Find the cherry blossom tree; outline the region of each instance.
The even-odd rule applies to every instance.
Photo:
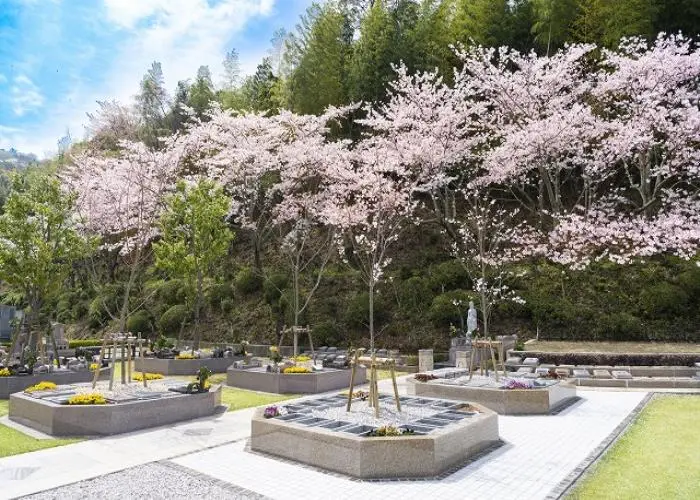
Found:
[[[396,169],[394,164],[385,160],[390,153],[368,140],[351,153],[354,161],[336,165],[329,173],[329,188],[333,201],[326,207],[327,222],[339,230],[338,241],[342,259],[358,269],[367,287],[369,301],[368,308],[368,324],[370,336],[370,352],[375,350],[374,300],[378,285],[384,277],[387,266],[392,262],[388,251],[398,239],[414,210],[413,192],[414,188],[409,177]]]
[[[85,232],[101,236],[102,249],[116,259],[114,266],[121,263],[126,269],[126,277],[118,306],[114,308],[104,300],[103,305],[108,315],[118,322],[120,331],[125,331],[128,316],[143,306],[143,302],[134,304],[132,298],[140,278],[151,259],[151,241],[157,233],[157,220],[163,205],[163,197],[173,185],[179,162],[169,146],[161,151],[151,151],[142,143],[122,142],[118,156],[104,155],[97,152],[86,151],[74,156],[72,165],[62,174],[63,184],[77,195],[76,209]],[[102,283],[106,277],[98,277],[96,268],[96,283]]]

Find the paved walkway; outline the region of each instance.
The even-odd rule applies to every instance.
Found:
[[[309,499],[331,498],[338,500],[358,496],[364,499],[385,498],[429,498],[437,496],[464,499],[544,499],[594,450],[598,447],[644,398],[646,392],[579,391],[581,401],[556,416],[499,417],[500,434],[506,445],[440,481],[361,482],[244,451],[249,434],[252,409],[233,412],[168,427],[82,442],[77,444],[0,459],[0,498],[13,498],[83,481],[153,462],[180,470],[184,481],[191,476],[228,488],[222,498],[247,498],[246,491],[253,497],[288,499],[291,494]],[[103,478],[55,490],[47,498],[78,498],[77,487],[97,485]],[[138,498],[138,467],[127,482],[114,482],[134,486],[133,496]],[[113,496],[101,494],[100,498],[132,498],[130,492],[116,488]],[[148,498],[183,498],[163,486],[162,495]],[[387,381],[382,381],[381,391],[387,391]],[[152,474],[145,474],[148,480],[153,481]]]

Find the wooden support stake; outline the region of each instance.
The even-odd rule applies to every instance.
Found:
[[[120,341],[121,353],[120,359],[121,373],[121,381],[122,385],[126,384],[126,375],[125,362],[125,355],[124,348],[126,341],[124,337],[121,337]],[[125,335],[122,332],[121,335]]]
[[[496,363],[495,352],[492,343],[491,339],[489,339],[488,342],[491,358],[496,380],[498,382],[499,380],[498,367]]]
[[[471,381],[473,376],[473,367],[474,361],[477,342],[475,338],[472,343],[472,347],[470,355],[469,367],[469,381]]]
[[[111,352],[110,361],[111,368],[110,371],[109,390],[112,391],[114,382],[114,374],[116,366],[117,337],[116,339],[116,335],[113,339],[113,343]]]
[[[107,334],[103,338],[103,342],[100,351],[97,364],[98,366],[93,377],[92,389],[95,389],[104,357],[107,345]]]
[[[395,399],[397,410],[401,413],[401,405],[398,390],[395,372],[395,362],[393,359],[390,363],[390,370],[392,381]]]
[[[349,389],[348,398],[346,409],[346,412],[349,412],[351,408],[352,399],[354,388],[354,381],[356,370],[357,365],[359,361],[359,350],[355,350],[354,356],[354,360],[352,362],[351,373],[351,377]]]
[[[139,358],[141,358],[141,363],[142,367],[141,372],[143,381],[143,385],[145,389],[147,385],[147,384],[144,365],[146,364],[143,361],[143,341],[141,337],[141,333],[138,334],[139,352]]]
[[[131,342],[127,336],[126,344],[127,350],[127,378],[129,385],[132,381],[132,368],[131,363],[132,365],[131,346]]]

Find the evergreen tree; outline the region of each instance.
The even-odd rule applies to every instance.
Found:
[[[362,21],[360,31],[360,38],[355,44],[350,66],[350,95],[352,99],[372,102],[381,100],[385,94],[388,83],[393,80],[394,73],[390,65],[394,62],[394,44],[398,38],[393,20],[384,0],[377,0]]]
[[[507,22],[510,15],[509,0],[456,0],[455,7],[455,14],[453,19],[452,34],[455,41],[466,43],[473,41],[482,45],[499,45],[508,37]]]
[[[184,125],[188,119],[188,115],[182,106],[188,106],[190,86],[188,81],[178,81],[176,90],[169,116],[169,122],[173,132],[181,131],[184,127]]]
[[[227,52],[223,63],[224,71],[222,81],[222,90],[233,90],[239,85],[241,76],[240,64],[238,51],[234,48]]]
[[[215,98],[214,90],[210,71],[208,66],[200,66],[195,81],[189,89],[189,95],[188,104],[194,111],[197,117],[202,118],[211,105]]]
[[[301,113],[320,113],[329,105],[337,105],[347,102],[347,64],[352,46],[352,30],[348,16],[334,4],[329,3],[321,7],[315,4],[307,10],[307,15],[303,17],[297,33],[289,42],[289,60],[293,68],[289,81],[289,104],[292,109]]]
[[[687,36],[696,37],[700,35],[700,0],[657,0],[657,14],[653,30],[657,32],[676,33],[680,31]]]
[[[535,40],[543,53],[550,55],[554,53],[557,49],[563,46],[566,41],[570,40],[574,22],[578,13],[578,0],[532,0],[532,4],[534,20],[532,31],[535,35]]]
[[[155,60],[142,79],[140,85],[140,92],[136,97],[137,109],[140,115],[143,126],[142,134],[144,141],[150,146],[155,146],[157,143],[157,137],[161,135],[165,132],[165,119],[166,111],[169,107],[167,90],[165,88],[164,79],[161,64]]]
[[[574,39],[583,42],[595,43],[610,47],[616,46],[622,37],[638,35],[650,38],[654,36],[654,21],[656,17],[657,7],[655,0],[579,0],[578,9],[579,13],[574,23],[572,33]]]

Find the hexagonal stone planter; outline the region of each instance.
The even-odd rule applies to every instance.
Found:
[[[269,419],[263,417],[264,409],[258,409],[252,419],[251,450],[269,454],[362,479],[395,478],[423,478],[439,476],[499,443],[497,414],[482,407],[478,413],[458,411],[456,402],[410,398],[404,398],[404,411],[408,411],[412,400],[433,408],[431,413],[405,425],[416,433],[387,437],[370,437],[366,434],[376,427],[343,420],[345,399],[337,398],[342,411],[334,418],[326,418],[315,412],[333,403],[331,398],[308,401],[308,408],[304,408],[306,401],[288,405],[288,413]],[[392,405],[391,399],[384,399],[380,405]]]
[[[55,397],[44,394],[31,395],[23,393],[12,394],[10,398],[9,411],[9,418],[14,421],[53,436],[101,436],[117,434],[189,420],[214,414],[221,403],[221,386],[216,385],[208,392],[193,394],[183,394],[172,392],[165,392],[155,396],[144,394],[142,399],[124,399],[115,403],[100,405],[74,405],[60,404],[59,400],[67,397],[59,395],[69,386],[60,387]]]
[[[226,358],[177,359],[165,359],[144,357],[134,359],[134,371],[144,371],[148,373],[159,373],[165,375],[193,375],[197,373],[202,366],[206,366],[214,373],[225,373],[227,369],[237,360],[243,359],[242,357]]]
[[[287,374],[267,372],[264,367],[246,368],[238,368],[230,367],[227,371],[227,385],[256,391],[286,394],[311,394],[349,388],[350,383],[351,369],[336,369],[326,368],[321,371],[305,374]],[[355,375],[355,385],[362,384],[368,380],[365,366],[358,366]]]
[[[52,382],[58,385],[89,382],[93,381],[94,372],[87,370],[81,371],[61,371],[31,375],[19,376],[0,377],[0,399],[9,399],[10,395],[14,393],[23,391],[27,388],[44,381]],[[101,379],[110,374],[108,368],[101,368],[99,378]]]
[[[491,384],[478,386],[479,380],[473,379],[475,385],[461,385],[447,382],[444,378],[425,382],[419,382],[411,378],[407,382],[407,388],[408,394],[426,397],[450,398],[454,400],[476,402],[502,415],[520,415],[549,414],[571,403],[576,400],[576,387],[565,382],[553,381],[546,386],[527,389],[505,389],[496,387]]]

